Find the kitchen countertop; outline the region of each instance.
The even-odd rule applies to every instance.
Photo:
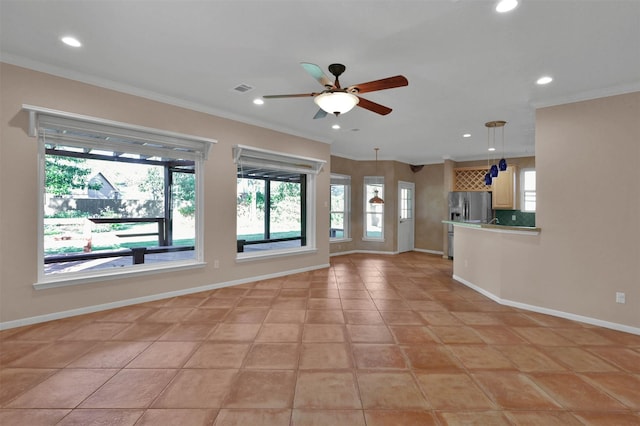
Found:
[[[442,223],[447,224],[451,224],[457,226],[468,228],[482,229],[483,230],[496,232],[515,233],[539,234],[541,232],[541,228],[537,227],[517,226],[512,226],[496,224],[492,224],[476,222],[465,222],[457,221],[443,220]]]

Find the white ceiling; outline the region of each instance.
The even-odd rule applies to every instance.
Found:
[[[495,1],[472,0],[374,1],[263,0],[259,1],[148,1],[0,0],[0,52],[2,61],[330,143],[333,154],[355,159],[374,159],[374,147],[380,147],[379,159],[393,159],[412,164],[440,163],[445,158],[464,160],[487,158],[487,120],[505,120],[506,156],[534,155],[534,108],[640,90],[640,0],[521,0],[518,8],[506,14],[495,13]],[[334,61],[348,66],[340,81],[345,86],[400,74],[407,76],[410,86],[364,94],[364,98],[394,108],[392,113],[384,117],[358,107],[343,116],[312,120],[317,108],[311,98],[273,99],[258,107],[251,100],[269,94],[316,92],[323,88],[301,68],[300,62],[316,63],[325,70]],[[84,45],[77,50],[60,43],[61,35],[75,35]],[[555,81],[544,87],[534,83],[542,75],[551,75]],[[243,95],[232,89],[241,83],[255,87]],[[330,129],[336,121],[342,130]]]

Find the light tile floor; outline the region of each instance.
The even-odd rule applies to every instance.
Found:
[[[350,255],[331,258],[331,268],[9,330],[0,333],[0,425],[296,425],[563,425],[640,425],[640,337],[499,305],[451,279],[452,263],[437,256],[420,253],[406,253],[398,256]]]

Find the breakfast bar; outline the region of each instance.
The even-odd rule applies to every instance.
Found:
[[[526,274],[539,274],[538,266],[531,262],[533,253],[540,247],[541,229],[537,227],[509,226],[483,223],[473,223],[450,221],[443,221],[444,224],[455,226],[454,239],[453,278],[500,303],[517,300],[523,292],[527,293],[527,289],[521,289],[523,281],[519,278]]]

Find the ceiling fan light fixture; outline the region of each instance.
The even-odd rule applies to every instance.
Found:
[[[336,115],[343,114],[349,111],[358,104],[359,98],[351,93],[343,92],[325,92],[315,97],[314,101],[320,108],[328,113],[334,114]]]

